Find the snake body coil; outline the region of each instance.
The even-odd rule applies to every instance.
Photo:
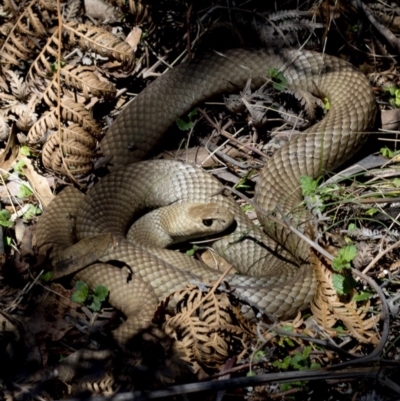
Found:
[[[75,240],[70,233],[74,230],[79,241],[110,231],[118,240],[116,248],[100,258],[103,262],[117,260],[132,268],[135,279],[130,282],[131,287],[125,291],[119,268],[94,265],[78,274],[91,284],[102,283],[110,288],[112,300],[128,314],[128,324],[117,334],[122,342],[150,319],[157,299],[181,288],[191,279],[216,278],[217,274],[177,253],[165,250],[149,250],[130,243],[124,238],[133,219],[147,209],[188,201],[202,203],[213,202],[228,208],[235,216],[236,228],[233,233],[217,241],[213,247],[243,274],[227,278],[237,294],[278,317],[288,318],[309,304],[316,287],[315,275],[308,263],[308,246],[282,225],[269,221],[265,214],[258,217],[264,230],[254,227],[231,198],[225,195],[221,184],[199,168],[173,161],[153,161],[134,163],[147,157],[170,125],[200,102],[214,95],[242,88],[250,76],[254,87],[262,85],[268,78],[268,69],[281,69],[289,88],[305,90],[329,99],[330,110],[325,118],[302,134],[297,136],[275,154],[262,170],[256,190],[256,201],[261,208],[271,214],[279,207],[293,225],[302,229],[309,216],[299,205],[302,201],[299,180],[302,175],[317,177],[337,167],[349,158],[363,143],[367,132],[374,124],[376,113],[376,105],[372,90],[365,76],[348,63],[337,58],[308,51],[284,50],[276,51],[235,49],[220,53],[214,52],[182,64],[157,79],[135,98],[120,114],[101,142],[102,150],[118,168],[103,179],[83,198],[70,189],[56,197],[39,221],[37,233],[37,242],[42,253],[51,249],[53,256]],[[135,296],[128,296],[130,291],[142,291],[140,297],[147,297],[145,311],[143,298],[139,299],[139,309],[125,303],[134,303]],[[67,241],[62,232],[53,228],[68,223]],[[66,218],[60,223],[60,210],[77,219]]]

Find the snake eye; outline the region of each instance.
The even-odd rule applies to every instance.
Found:
[[[207,227],[211,227],[213,224],[213,219],[203,219],[202,221],[203,225]]]

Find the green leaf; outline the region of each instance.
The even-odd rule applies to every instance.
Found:
[[[355,284],[353,280],[340,274],[333,274],[332,277],[332,283],[335,290],[339,295],[344,295],[350,293],[351,289],[353,288]]]
[[[339,295],[344,295],[345,293],[345,277],[339,274],[333,274],[332,279],[332,283],[335,290]]]
[[[308,358],[310,354],[312,349],[311,346],[306,346],[305,348],[304,346],[303,353],[304,354],[302,354],[305,360],[306,359]]]
[[[31,154],[29,147],[25,145],[24,145],[20,147],[20,153],[24,156],[30,156]]]
[[[28,210],[24,213],[23,218],[27,220],[28,220],[36,216],[37,215],[41,214],[42,212],[40,208],[32,204],[29,204],[29,206]]]
[[[188,115],[188,117],[189,121],[187,122],[180,118],[177,119],[176,122],[179,129],[185,131],[189,130],[193,128],[195,124],[193,120],[193,119],[198,113],[198,111],[195,107]]]
[[[287,89],[287,81],[282,72],[277,69],[268,69],[268,73],[273,83],[272,84],[273,88],[279,91],[283,91]]]
[[[99,285],[94,288],[94,296],[100,300],[101,302],[105,301],[109,293],[109,292],[108,288],[102,285]]]
[[[99,312],[101,309],[101,303],[98,298],[93,297],[91,303],[87,304],[88,308],[95,312]]]
[[[27,166],[26,165],[25,161],[21,160],[13,164],[13,167],[14,171],[20,173],[24,174],[24,173],[23,169]]]
[[[395,92],[395,96],[394,103],[398,108],[400,105],[400,91],[398,88]]]
[[[312,364],[311,362],[310,369],[318,369],[322,366],[318,363],[313,362]]]
[[[357,301],[364,301],[369,299],[373,297],[374,294],[372,293],[366,292],[362,292],[359,294],[357,294],[353,296],[352,300]]]
[[[335,271],[339,271],[346,268],[350,268],[350,262],[354,259],[357,254],[357,248],[353,245],[347,245],[340,249],[338,256],[333,259],[332,263],[332,267]]]
[[[389,92],[391,96],[394,96],[396,92],[396,90],[397,90],[399,89],[395,86],[384,86],[382,89],[384,90],[382,91]]]
[[[6,209],[2,209],[1,211],[0,209],[0,225],[4,227],[9,227],[13,226],[14,222],[10,221],[11,216],[10,212]]]
[[[17,197],[21,199],[30,197],[33,193],[26,185],[22,184],[21,184],[18,191],[17,196]]]
[[[305,387],[303,386],[307,383],[303,381],[295,381],[297,382],[282,383],[281,388],[282,391],[286,391],[291,389],[295,386],[300,387]]]
[[[187,251],[186,250],[186,255],[191,256],[193,256],[195,253],[199,248],[197,245],[193,245],[192,249],[191,249]]]
[[[303,196],[305,196],[303,197],[315,195],[318,185],[318,180],[314,180],[314,179],[308,176],[301,176],[300,179],[300,184]]]
[[[379,210],[375,208],[370,208],[363,213],[367,214],[365,215],[372,216],[378,212]]]
[[[46,282],[49,282],[51,280],[52,276],[52,272],[48,271],[50,272],[48,272],[41,274],[40,279]]]
[[[255,208],[251,205],[244,205],[242,206],[241,207],[242,211],[245,213],[251,211],[255,210],[253,209]]]
[[[262,350],[258,350],[254,355],[254,360],[257,362],[264,358],[265,358],[266,355],[264,351]]]
[[[88,285],[84,282],[80,280],[76,282],[74,289],[74,291],[71,296],[71,301],[78,303],[83,303],[87,300],[89,292],[89,290]]]
[[[56,60],[55,62],[51,64],[51,68],[53,72],[57,72],[58,67],[58,63]],[[66,62],[62,60],[61,63],[61,68],[65,67],[66,63]]]
[[[394,154],[393,150],[390,149],[386,147],[384,147],[380,149],[380,154],[381,152],[382,156],[386,157],[391,158],[395,155]]]
[[[400,178],[396,178],[392,180],[393,183],[396,188],[400,188]]]
[[[246,376],[249,377],[257,376],[255,375],[257,374],[253,371],[248,371],[250,372],[247,372]]]
[[[326,110],[329,111],[331,107],[329,99],[326,97],[324,97],[323,102],[324,100],[324,105]]]
[[[286,356],[283,361],[274,361],[272,364],[272,366],[285,370],[287,370],[291,362],[291,358],[290,356]]]
[[[348,231],[353,231],[357,229],[357,228],[356,224],[352,223],[351,222],[348,226]]]

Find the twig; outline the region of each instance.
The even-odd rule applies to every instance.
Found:
[[[91,401],[141,401],[159,399],[175,396],[181,396],[185,394],[190,394],[209,391],[215,391],[261,385],[272,382],[277,383],[282,383],[303,380],[313,381],[316,380],[337,380],[362,378],[364,380],[368,378],[380,381],[387,373],[391,369],[388,367],[365,367],[354,369],[338,369],[334,371],[327,371],[323,369],[303,371],[263,374],[251,377],[242,377],[223,380],[200,382],[174,386],[161,390],[157,390],[149,392],[143,392],[123,393],[108,397],[102,396],[91,397]],[[393,382],[385,381],[382,382],[393,389]],[[65,401],[82,401],[82,398],[74,398]]]
[[[333,256],[320,246],[320,245],[313,241],[305,235],[290,224],[290,223],[279,206],[280,205],[276,205],[276,207],[277,211],[281,214],[283,222],[284,222],[287,228],[306,242],[313,248],[323,255],[324,256],[329,260],[331,261],[335,258]]]
[[[400,246],[400,240],[398,241],[384,250],[379,252],[378,254],[368,265],[362,272],[364,274],[366,274],[382,257],[394,249]]]
[[[231,264],[220,276],[213,286],[209,291],[205,297],[203,298],[198,302],[194,304],[192,308],[185,312],[185,315],[191,316],[215,291],[219,286],[228,274],[229,274],[233,267]]]
[[[218,146],[214,145],[203,139],[200,142],[205,148],[210,150],[217,156],[226,162],[236,166],[242,169],[247,169],[251,167],[248,165],[237,161],[233,158],[219,150]]]
[[[398,38],[387,28],[374,16],[370,8],[364,4],[361,0],[350,0],[350,2],[353,6],[364,14],[372,25],[377,29],[380,34],[383,35],[393,48],[400,52],[400,42]]]
[[[241,142],[225,130],[223,126],[222,128],[219,123],[214,122],[203,109],[198,108],[199,111],[205,118],[217,131],[219,133],[223,136],[241,146],[246,148],[250,151],[255,153],[264,158],[268,158],[268,156],[264,153],[258,149],[250,145]]]

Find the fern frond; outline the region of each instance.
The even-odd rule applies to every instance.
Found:
[[[66,65],[61,71],[63,77],[66,85],[72,88],[78,89],[86,99],[88,99],[93,96],[102,97],[102,96],[107,97],[113,96],[116,92],[114,85],[108,82],[101,81],[98,76],[94,73],[95,69],[92,67]]]
[[[79,45],[82,49],[93,51],[103,56],[110,57],[121,62],[126,66],[132,65],[134,61],[134,57],[133,50],[128,43],[123,41],[116,36],[102,28],[98,27],[81,24],[74,26],[66,24],[64,26],[68,41],[71,46]]]

